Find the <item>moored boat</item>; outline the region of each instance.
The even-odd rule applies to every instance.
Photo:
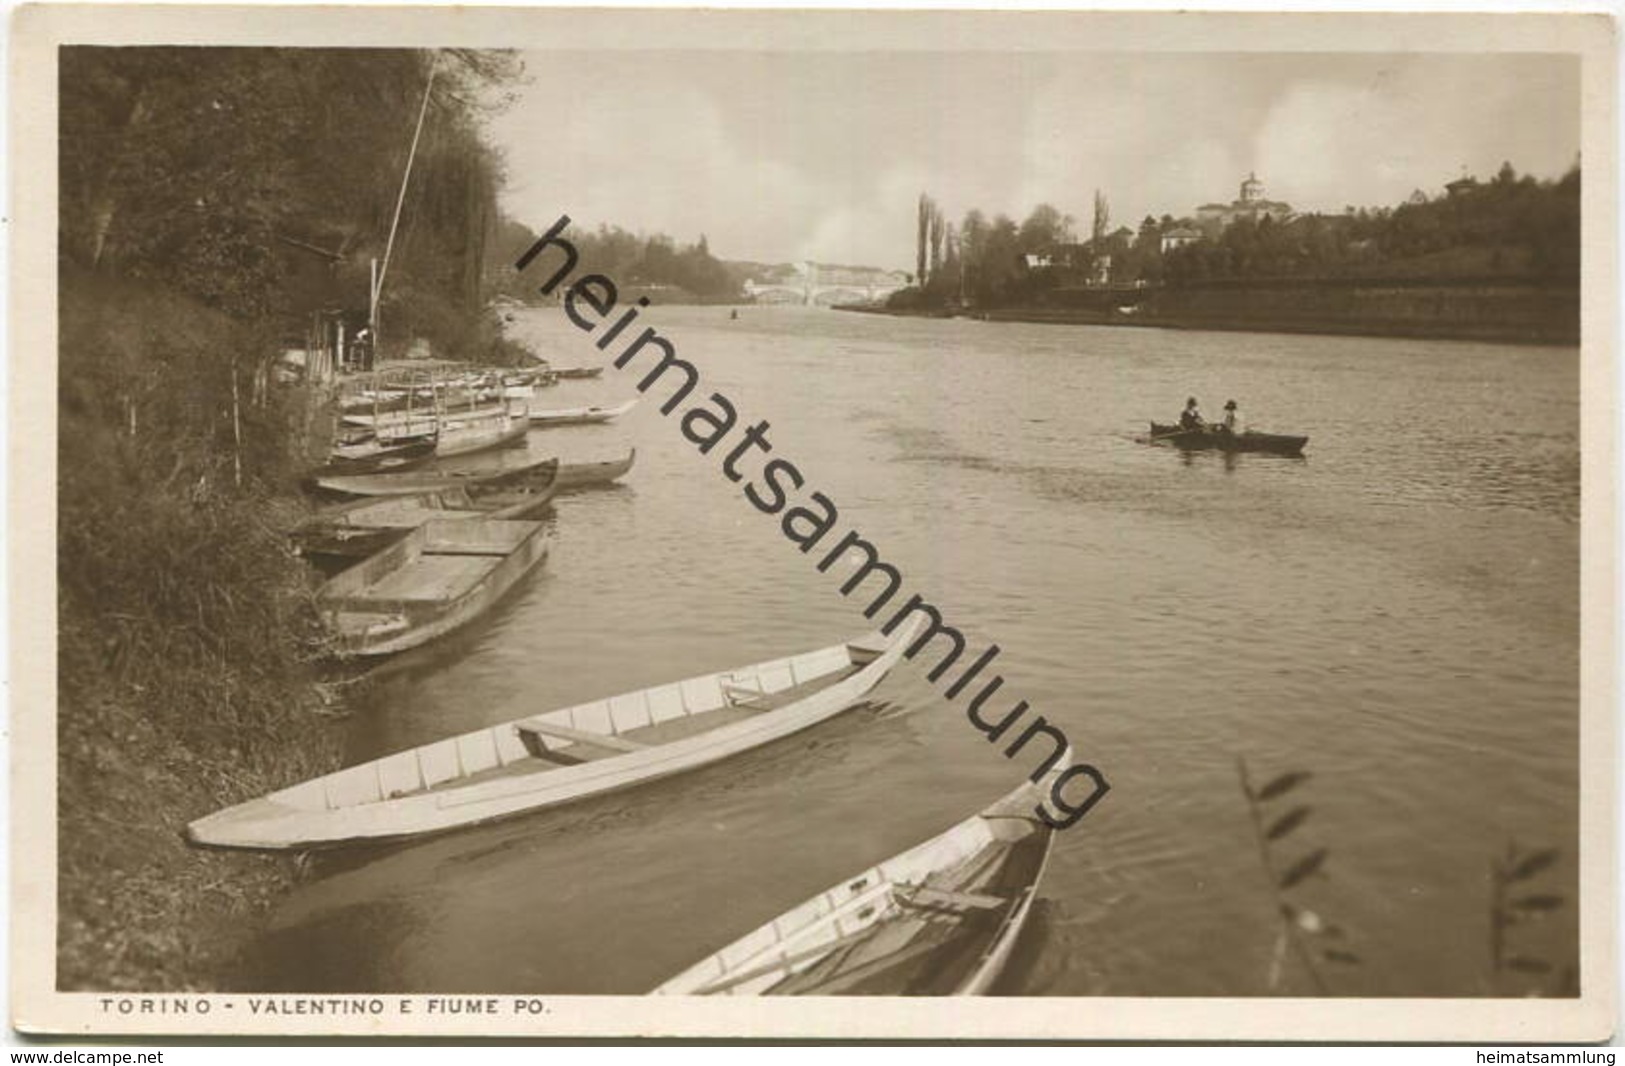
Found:
[[[583,366],[575,367],[554,368],[552,372],[558,379],[592,379],[600,377],[604,372],[604,367],[592,367]]]
[[[1167,443],[1184,450],[1216,450],[1230,452],[1259,452],[1283,455],[1300,455],[1309,440],[1308,436],[1274,434],[1248,430],[1238,434],[1215,425],[1186,430],[1176,425],[1167,425],[1151,422],[1148,443]]]
[[[427,470],[390,474],[332,475],[315,478],[315,485],[327,491],[357,496],[398,496],[440,492],[466,486],[492,487],[532,479],[538,476],[545,465],[557,461],[551,458],[496,468],[475,467],[459,470]]]
[[[399,541],[326,582],[316,594],[317,609],[333,636],[335,654],[342,657],[387,655],[420,646],[470,622],[491,607],[522,578],[546,558],[548,546],[544,523],[481,518],[424,521]]]
[[[447,830],[537,810],[636,785],[706,765],[816,725],[857,704],[897,663],[922,627],[918,614],[889,637],[877,632],[851,642],[496,724],[319,777],[196,820],[186,828],[191,842],[215,846],[269,849],[304,848],[397,838]]]
[[[1070,758],[1067,752],[1044,779],[1023,786],[948,831],[846,879],[680,973],[653,991],[670,995],[968,995],[988,992],[1006,963],[1032,907],[1056,831],[1037,817],[1037,806]]]
[[[306,480],[316,482],[323,478],[405,471],[421,466],[434,457],[436,443],[433,436],[394,444],[381,444],[375,439],[359,443],[343,445],[334,448],[326,464],[311,471]]]
[[[560,490],[610,484],[630,471],[635,462],[636,452],[634,447],[623,459],[600,462],[561,464],[558,477]]]
[[[443,413],[440,417],[436,453],[437,457],[457,456],[509,445],[523,440],[529,428],[528,406],[523,400],[511,400],[493,405]]]
[[[639,402],[636,397],[614,407],[606,408],[596,406],[530,411],[530,421],[532,426],[552,427],[559,426],[604,423],[612,420],[632,409]]]
[[[301,524],[291,535],[297,551],[306,557],[363,558],[378,552],[427,521],[478,518],[501,520],[525,520],[537,518],[548,506],[560,487],[558,460],[549,460],[533,468],[525,477],[492,484],[473,483],[416,495],[368,497],[324,511]]]

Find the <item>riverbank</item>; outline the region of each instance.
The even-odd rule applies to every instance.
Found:
[[[1229,283],[1139,290],[1081,290],[1046,294],[1044,303],[966,311],[967,316],[993,321],[1146,327],[1150,328],[1422,338],[1547,345],[1574,345],[1579,343],[1579,294],[1577,288],[1498,280],[1433,283],[1409,281],[1348,281],[1246,285]],[[844,307],[849,310],[914,317],[945,317],[945,311]]]
[[[262,355],[276,351],[268,337],[246,336],[243,324],[164,290],[64,271],[61,279],[58,522],[57,987],[63,991],[229,989],[234,957],[253,935],[260,915],[298,876],[290,858],[191,849],[180,835],[186,823],[212,810],[339,766],[338,700],[316,683],[313,662],[316,634],[303,563],[289,551],[283,530],[307,509],[295,479],[306,458],[307,397],[265,385]]]

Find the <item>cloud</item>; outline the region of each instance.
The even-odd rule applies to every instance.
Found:
[[[1097,187],[1111,201],[1114,224],[1135,226],[1145,214],[1187,216],[1201,203],[1235,198],[1240,180],[1255,169],[1273,197],[1305,210],[1396,203],[1418,187],[1435,189],[1465,165],[1484,176],[1510,158],[1520,171],[1553,177],[1567,167],[1578,145],[1578,64],[1562,57],[1530,55],[1372,55],[981,52],[977,53],[603,51],[530,54],[534,83],[525,100],[492,128],[507,149],[513,180],[504,204],[533,227],[566,212],[585,223],[606,222],[691,242],[704,232],[718,256],[782,261],[800,258],[913,268],[915,200],[928,191],[954,221],[972,208],[1021,220],[1039,202],[1050,202],[1087,230]]]

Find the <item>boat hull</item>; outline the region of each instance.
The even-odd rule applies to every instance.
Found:
[[[1030,914],[1056,832],[1037,818],[1035,807],[1070,759],[1067,751],[1043,779],[1022,786],[974,816],[919,845],[840,882],[668,980],[653,992],[667,995],[758,994],[978,995],[989,992],[1006,966]],[[932,882],[958,877],[963,882],[956,893],[931,889]],[[945,937],[932,924],[958,926]]]
[[[310,472],[307,481],[314,482],[324,477],[337,477],[394,472],[402,472],[420,467],[435,456],[435,442],[433,437],[399,444],[380,445],[375,439],[358,445],[350,445],[337,447],[326,464]]]
[[[1184,431],[1179,426],[1152,423],[1149,439],[1150,443],[1167,443],[1183,450],[1215,450],[1229,452],[1254,452],[1293,456],[1301,454],[1309,440],[1308,436],[1272,434],[1248,430],[1238,434],[1216,426]]]
[[[920,631],[921,621],[916,616],[889,638],[880,634],[787,659],[775,660],[488,727],[308,781],[193,822],[186,830],[190,841],[207,846],[265,849],[313,848],[403,838],[449,830],[541,810],[649,782],[705,766],[808,728],[851,708],[890,672]],[[536,755],[543,742],[524,732],[527,723],[569,722],[571,731],[616,738],[721,711],[724,724],[672,741],[567,765],[558,762],[577,745],[548,746]],[[770,699],[775,692],[793,694],[812,683],[823,686],[782,706],[754,713],[749,699]],[[740,704],[729,682],[755,693]]]
[[[511,415],[503,412],[495,415],[475,417],[460,420],[451,416],[442,421],[435,451],[436,457],[448,457],[469,454],[514,444],[523,440],[530,427],[525,415]]]
[[[598,463],[561,464],[558,477],[560,490],[580,488],[610,484],[630,471],[635,461],[637,451],[633,448],[624,459]]]
[[[425,521],[402,540],[328,582],[317,594],[318,610],[334,636],[333,652],[340,657],[383,656],[415,648],[453,632],[487,612],[522,578],[545,561],[549,546],[543,523],[481,519]]]
[[[300,525],[291,535],[296,551],[307,557],[346,559],[365,558],[390,546],[426,521],[480,518],[495,520],[530,520],[544,512],[561,486],[556,459],[537,466],[534,476],[494,487],[468,486],[409,496],[369,497],[329,510]]]
[[[630,410],[636,405],[638,399],[635,398],[613,408],[590,407],[535,411],[530,412],[530,424],[534,427],[546,428],[576,425],[597,424],[611,421]]]
[[[316,479],[317,487],[332,492],[355,496],[401,496],[448,491],[467,486],[481,487],[508,484],[536,476],[539,469],[557,460],[547,459],[495,471],[429,472],[343,476],[329,476]]]

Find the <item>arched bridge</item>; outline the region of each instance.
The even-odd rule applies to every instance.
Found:
[[[861,271],[824,267],[808,262],[801,265],[797,277],[764,283],[747,280],[744,286],[745,294],[758,304],[825,306],[848,303],[877,303],[908,284],[907,275],[877,271]]]

